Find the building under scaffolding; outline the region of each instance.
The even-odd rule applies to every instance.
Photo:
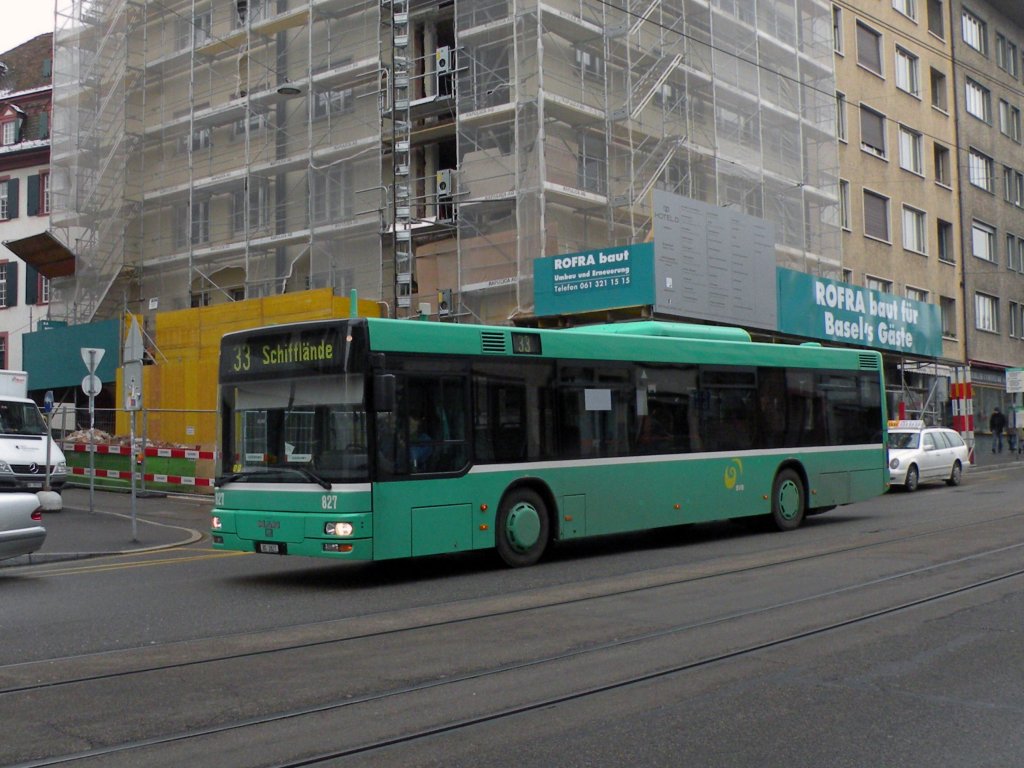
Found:
[[[839,279],[838,181],[830,4],[824,0],[785,0],[757,5],[743,0],[454,0],[59,0],[56,31],[52,167],[52,231],[76,257],[74,277],[54,279],[51,316],[79,323],[128,309],[145,313],[323,287],[381,300],[391,315],[406,316],[450,291],[452,317],[500,323],[533,315],[533,261],[536,257],[648,240],[652,231],[651,190],[659,189],[747,213],[775,224],[777,264]]]

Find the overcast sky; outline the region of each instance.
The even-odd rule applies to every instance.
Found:
[[[54,31],[54,0],[0,0],[0,52],[5,52],[43,33]]]

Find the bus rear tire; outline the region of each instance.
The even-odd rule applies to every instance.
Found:
[[[550,523],[545,503],[535,491],[527,488],[520,488],[510,492],[503,501],[498,513],[495,525],[496,549],[503,562],[512,567],[524,567],[536,563],[544,553],[550,537]]]
[[[802,524],[806,514],[806,494],[803,482],[799,474],[792,469],[787,468],[782,470],[777,474],[773,483],[771,501],[771,516],[774,526],[780,531],[789,531],[794,530]]]

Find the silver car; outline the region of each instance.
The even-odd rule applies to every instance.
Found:
[[[37,551],[44,543],[46,536],[46,530],[42,524],[42,511],[38,497],[34,494],[13,492],[7,493],[0,492],[0,560],[28,554]]]
[[[959,433],[949,428],[917,426],[904,421],[897,427],[890,427],[888,433],[888,449],[891,486],[902,485],[906,491],[915,491],[921,482],[944,480],[950,486],[960,485],[962,474],[969,462],[969,450]]]

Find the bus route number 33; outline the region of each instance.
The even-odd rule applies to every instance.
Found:
[[[232,362],[232,369],[235,373],[250,370],[251,361],[249,345],[245,344],[237,347]]]

